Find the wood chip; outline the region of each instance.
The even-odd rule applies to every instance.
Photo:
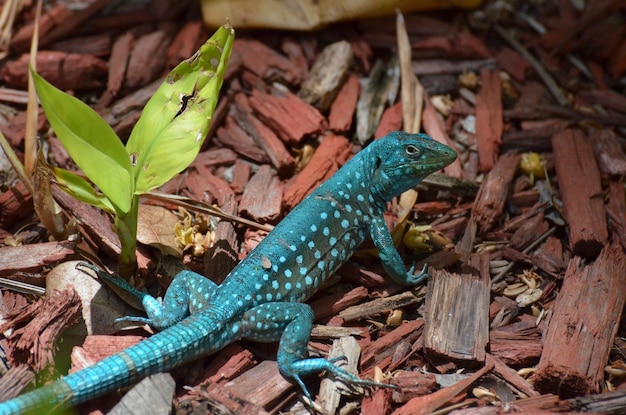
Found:
[[[481,70],[481,77],[482,86],[476,97],[476,135],[478,144],[478,148],[480,168],[483,172],[491,170],[496,162],[499,147],[502,140],[503,126],[502,87],[498,71],[494,70]]]
[[[553,313],[545,339],[545,346],[532,382],[543,393],[555,393],[563,397],[570,397],[600,392],[604,381],[604,371],[618,326],[626,297],[626,254],[617,243],[603,248],[598,258],[594,264],[581,267],[581,259],[577,257],[571,260],[565,274],[563,286],[557,298]]]
[[[283,188],[278,179],[272,172],[271,168],[267,165],[263,165],[258,170],[256,174],[252,177],[243,194],[239,207],[240,214],[246,215],[259,222],[275,222],[281,214],[281,207]]]
[[[352,147],[348,139],[342,136],[330,134],[323,139],[320,145],[309,162],[301,172],[290,181],[285,190],[283,202],[288,211],[294,208],[300,201],[320,184],[335,173],[350,157]]]
[[[555,165],[560,192],[563,203],[563,212],[569,228],[569,241],[574,253],[589,258],[595,258],[608,241],[608,233],[602,193],[602,188],[600,174],[592,146],[589,140],[585,138],[579,129],[567,129],[555,135],[552,140]]]
[[[352,48],[349,42],[344,40],[327,45],[317,58],[302,85],[298,95],[305,102],[314,106],[324,113],[326,112],[335,98],[346,76],[352,62],[353,55]]]
[[[473,208],[472,217],[476,222],[480,228],[481,233],[487,232],[494,228],[501,214],[503,213],[507,195],[515,173],[521,159],[520,155],[512,153],[506,153],[499,158],[497,163],[485,178],[476,197],[476,201]]]
[[[355,112],[360,89],[359,77],[355,74],[350,74],[341,87],[330,107],[328,119],[329,125],[329,129],[337,133],[342,133],[347,132],[351,128]]]
[[[269,93],[254,89],[249,99],[250,106],[260,119],[280,137],[284,141],[290,145],[299,145],[304,139],[320,133],[326,128],[326,121],[319,111],[299,98],[295,95],[289,92],[271,88]]]
[[[450,360],[470,362],[484,362],[486,357],[486,347],[489,340],[488,332],[489,328],[488,309],[491,287],[488,270],[478,270],[478,275],[467,273],[460,274],[454,273],[448,273],[442,270],[435,270],[430,278],[425,304],[427,318],[424,330],[424,347],[426,352],[438,356],[444,356]],[[481,262],[488,258],[484,257]]]

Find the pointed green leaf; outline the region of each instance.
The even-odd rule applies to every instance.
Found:
[[[135,194],[145,193],[163,184],[185,168],[195,159],[206,136],[216,105],[234,40],[234,31],[228,24],[217,30],[213,36],[190,58],[178,65],[166,78],[164,82],[147,104],[132,132],[126,147],[132,161],[135,181]]]
[[[127,212],[130,208],[131,199],[133,195],[130,160],[125,148],[113,130],[95,111],[78,99],[69,95],[58,89],[43,79],[31,67],[31,70],[39,99],[49,121],[56,134],[74,161],[91,181],[100,188],[113,205],[122,212]]]
[[[73,197],[81,201],[97,207],[111,213],[115,213],[115,208],[107,198],[103,194],[96,191],[88,181],[77,175],[69,171],[55,167],[51,167],[60,188]]]

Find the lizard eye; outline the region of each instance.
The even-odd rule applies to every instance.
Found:
[[[414,145],[408,145],[405,147],[405,151],[406,155],[412,158],[416,158],[420,156],[422,153],[421,149]]]

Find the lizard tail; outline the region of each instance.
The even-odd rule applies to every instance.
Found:
[[[122,387],[133,384],[154,373],[164,372],[187,362],[212,353],[222,348],[227,342],[224,327],[227,316],[222,316],[216,307],[210,307],[203,312],[194,314],[181,322],[121,352],[104,359],[91,366],[62,378],[48,385],[4,402],[0,403],[0,415],[8,415],[34,413],[45,413],[52,410],[76,405],[87,400],[112,392]]]

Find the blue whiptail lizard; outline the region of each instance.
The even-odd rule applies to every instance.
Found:
[[[310,394],[301,379],[303,375],[326,370],[344,382],[366,386],[390,386],[385,384],[359,379],[325,358],[307,358],[306,353],[314,316],[311,308],[304,303],[340,265],[347,261],[359,245],[369,236],[373,239],[386,272],[397,282],[404,285],[417,284],[428,276],[423,271],[414,276],[412,267],[408,272],[395,246],[383,217],[387,201],[418,184],[424,177],[450,164],[456,157],[456,152],[424,135],[395,132],[374,142],[357,154],[336,173],[308,196],[272,230],[256,248],[232,270],[219,287],[203,276],[189,271],[180,271],[171,284],[162,302],[127,285],[123,280],[100,274],[138,296],[142,302],[149,318],[131,317],[125,319],[145,322],[162,331],[139,343],[82,370],[64,377],[50,384],[0,404],[0,415],[32,412],[46,408],[72,406],[131,384],[151,374],[166,371],[190,361],[210,354],[239,339],[267,342],[279,341],[278,364],[281,373],[298,384],[310,400]]]

